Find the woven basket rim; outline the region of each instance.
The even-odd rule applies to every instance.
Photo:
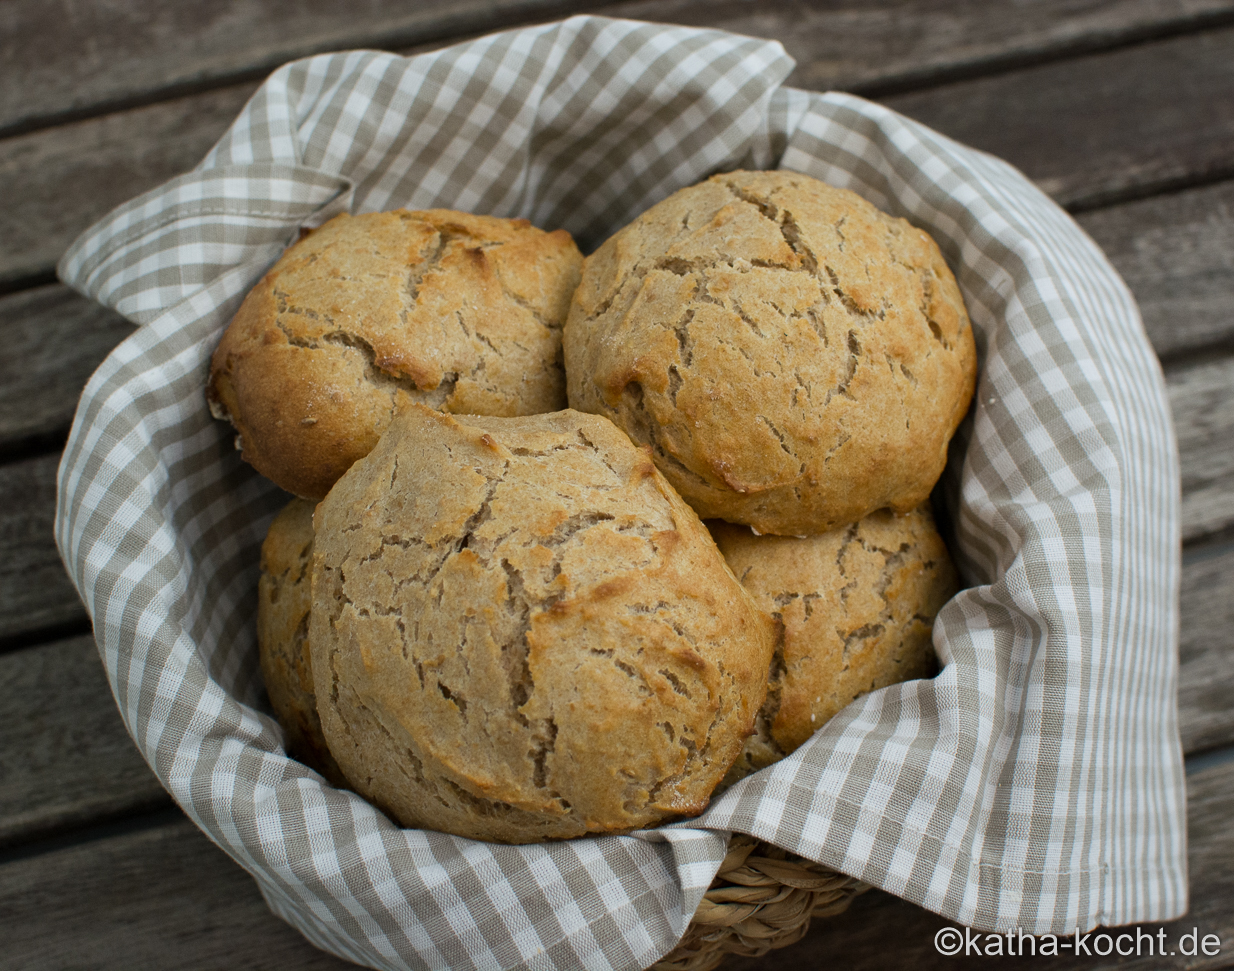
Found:
[[[729,953],[756,957],[799,941],[807,933],[813,916],[835,916],[847,909],[853,898],[871,888],[868,883],[745,834],[732,834],[726,855],[678,945],[648,971],[710,971]]]

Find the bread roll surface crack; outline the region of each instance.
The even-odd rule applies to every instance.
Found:
[[[454,417],[411,405],[368,457],[357,463],[317,508],[310,648],[324,735],[352,786],[401,822],[477,838],[520,842],[635,829],[701,811],[743,745],[765,693],[773,629],[732,575],[698,518],[628,438],[605,419],[570,411],[525,418]]]
[[[370,450],[403,404],[413,401],[444,411],[519,416],[557,410],[565,405],[560,334],[583,259],[566,230],[545,233],[526,222],[442,210],[389,212],[336,217],[289,248],[244,300],[213,357],[207,396],[214,415],[234,424],[243,456],[259,471],[293,494],[320,500],[349,465]]]
[[[677,192],[619,231],[586,260],[563,336],[570,407],[609,417],[638,443],[648,445],[660,470],[701,515],[751,525],[764,533],[796,535],[823,533],[885,507],[904,513],[924,502],[946,463],[947,446],[971,399],[977,365],[972,331],[958,287],[934,242],[924,231],[883,213],[853,193],[792,172],[733,172]]]

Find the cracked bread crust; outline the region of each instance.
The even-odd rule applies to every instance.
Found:
[[[756,720],[756,730],[725,781],[727,785],[790,754],[849,703],[867,692],[903,681],[932,676],[937,666],[932,644],[932,624],[939,610],[958,591],[958,578],[945,545],[936,528],[927,503],[903,516],[880,510],[851,525],[821,535],[803,538],[754,535],[749,529],[716,521],[707,523],[725,559],[761,609],[774,618],[777,634],[766,700]]]
[[[232,422],[244,458],[274,482],[298,496],[320,500],[345,469],[374,446],[402,403],[414,400],[445,411],[512,416],[553,411],[565,406],[560,336],[583,257],[566,230],[545,233],[526,222],[443,210],[397,211],[355,216],[339,215],[291,247],[247,296],[214,354],[207,394],[214,415]]]
[[[948,442],[967,409],[975,383],[976,357],[971,327],[956,283],[933,240],[923,231],[879,211],[857,195],[792,172],[729,172],[675,193],[613,236],[587,259],[563,335],[570,407],[609,417],[637,443],[651,445],[657,466],[700,515],[748,524],[765,533],[798,535],[822,533],[886,506],[903,513],[924,502],[945,465]]]
[[[317,509],[313,572],[312,661],[325,738],[352,786],[401,823],[481,839],[516,843],[627,831],[703,811],[716,784],[739,754],[765,693],[772,627],[737,583],[696,515],[672,490],[643,451],[605,419],[569,411],[526,418],[456,418],[413,404],[398,419],[371,454],[351,468]]]
[[[325,742],[317,709],[308,642],[308,632],[311,603],[311,568],[314,504],[296,497],[273,519],[262,547],[258,592],[257,633],[260,664],[272,708],[286,735],[289,754],[310,767],[338,786],[346,783]]]

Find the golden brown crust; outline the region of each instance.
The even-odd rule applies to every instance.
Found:
[[[307,637],[311,604],[311,568],[314,504],[296,497],[273,520],[262,547],[257,619],[257,631],[260,663],[271,705],[286,734],[289,753],[339,786],[346,783],[325,742],[317,709]]]
[[[855,194],[792,172],[733,172],[680,191],[639,217],[587,258],[565,329],[564,346],[570,407],[609,417],[638,443],[651,445],[657,466],[701,515],[750,524],[762,532],[795,535],[824,532],[884,507],[907,512],[925,500],[945,465],[948,442],[970,403],[977,363],[971,328],[952,274],[928,233],[880,212]]]
[[[245,459],[282,487],[305,498],[320,499],[349,465],[372,448],[402,403],[414,400],[446,411],[518,416],[556,410],[565,405],[559,336],[583,260],[567,231],[544,232],[525,222],[439,210],[417,212],[401,211],[337,217],[292,246],[248,295],[213,356],[208,395],[213,413],[234,423]]]
[[[927,505],[902,516],[881,510],[847,527],[805,538],[754,535],[749,529],[716,521],[708,524],[723,555],[746,589],[777,624],[778,636],[769,679],[768,696],[756,722],[756,732],[726,780],[727,784],[792,752],[848,704],[865,693],[901,681],[930,676],[937,665],[931,639],[934,616],[958,589],[958,577]]]
[[[714,786],[738,754],[764,696],[772,643],[772,627],[732,576],[696,515],[671,489],[647,456],[606,420],[570,411],[528,418],[455,418],[413,405],[399,417],[374,451],[346,474],[317,509],[310,638],[324,736],[354,788],[403,823],[476,838],[518,842],[629,830],[702,811]]]

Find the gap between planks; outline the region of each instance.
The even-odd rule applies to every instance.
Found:
[[[886,98],[885,103],[957,139],[1002,156],[1025,171],[1065,206],[1086,207],[1168,187],[1206,183],[1234,173],[1234,76],[1226,67],[1234,57],[1234,29],[1215,29]],[[194,166],[228,126],[256,86],[245,83],[0,141],[0,172],[12,201],[0,214],[0,286],[44,275],[76,236],[111,208]],[[859,19],[850,36],[841,30],[815,32],[832,45],[848,41],[858,59],[873,56],[861,43],[860,29],[874,30],[878,38],[901,37],[894,19],[870,25]],[[777,20],[766,26],[797,44],[816,35],[782,28]],[[935,24],[938,44],[945,31]],[[877,57],[865,66],[877,71]]]
[[[584,13],[722,29],[736,33],[781,40],[798,65],[787,83],[817,90],[839,87],[881,97],[910,88],[1032,65],[1218,27],[1234,19],[1232,0],[1106,0],[1046,0],[1028,6],[959,0],[944,10],[906,0],[859,3],[788,3],[772,6],[720,0],[639,0],[603,3],[570,0],[425,0],[411,9],[396,0],[374,0],[358,7],[306,3],[293,12],[253,0],[183,0],[171,7],[148,0],[133,0],[119,7],[54,0],[13,0],[0,15],[0,32],[9,37],[14,69],[29,81],[0,93],[0,137],[256,79],[285,61],[315,53],[351,48],[397,50],[456,41],[463,36]],[[61,26],[53,35],[45,27],[50,20]]]

